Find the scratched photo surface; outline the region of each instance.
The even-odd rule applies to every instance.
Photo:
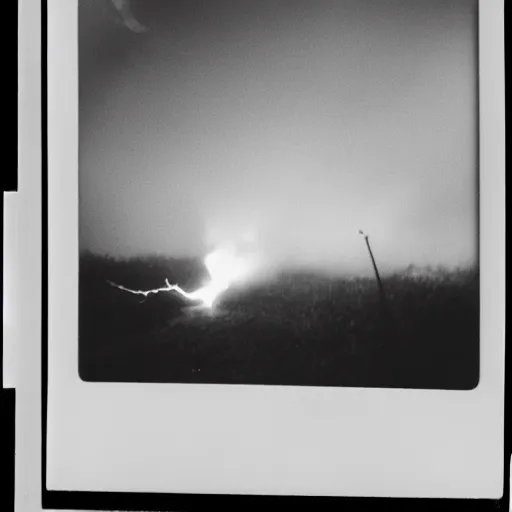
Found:
[[[479,383],[478,146],[478,17],[477,0],[79,0],[79,375],[85,381],[380,387],[470,390]]]

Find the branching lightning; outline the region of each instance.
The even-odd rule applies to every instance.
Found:
[[[136,290],[128,288],[110,281],[108,283],[117,288],[130,293],[147,297],[152,294],[157,294],[161,292],[176,292],[190,301],[196,301],[201,303],[206,307],[211,308],[219,295],[228,289],[232,283],[244,277],[251,270],[251,265],[247,259],[237,257],[229,251],[223,250],[218,250],[211,253],[205,258],[204,262],[210,276],[210,282],[194,291],[188,292],[182,289],[179,285],[170,283],[166,277],[165,281],[166,287],[155,288],[148,290]]]
[[[166,291],[172,291],[176,289],[176,285],[171,285],[166,278],[166,287],[151,289],[146,291],[142,290],[136,290],[130,289],[121,285],[119,285],[109,280],[108,283],[113,286],[133,294],[142,295],[146,297],[152,294],[155,294]]]

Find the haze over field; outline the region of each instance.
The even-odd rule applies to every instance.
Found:
[[[372,272],[360,227],[368,233],[378,262],[384,268],[413,264],[465,265],[476,259],[477,151],[477,0],[150,0],[132,1],[133,15],[147,30],[138,34],[117,23],[103,0],[81,0],[79,21],[80,33],[80,249],[117,256],[159,253],[169,256],[204,256],[214,245],[240,241],[247,235],[268,261],[284,260],[344,271]]]

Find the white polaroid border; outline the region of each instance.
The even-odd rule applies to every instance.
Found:
[[[472,391],[462,391],[207,385],[96,383],[83,382],[78,376],[77,302],[78,270],[78,159],[77,0],[52,0],[48,1],[49,230],[49,337],[47,453],[47,485],[49,490],[234,494],[486,498],[499,499],[503,493],[504,307],[505,248],[504,213],[504,6],[502,0],[480,0],[480,99],[481,295],[481,369],[479,385]],[[20,398],[40,397],[40,318],[40,178],[37,152],[24,166],[30,170],[30,184],[22,176],[21,188],[32,208],[21,213],[25,247],[21,256],[24,279],[21,296],[28,299],[24,309],[27,320],[22,324],[24,372],[33,374],[19,385]],[[37,407],[22,406],[16,418],[38,424]],[[37,434],[26,435],[22,453],[39,450]],[[25,462],[17,471],[37,472]],[[19,429],[38,428],[26,424]]]
[[[18,238],[19,228],[17,219],[18,215],[18,192],[3,192],[4,208],[3,243],[3,388],[15,388],[16,384],[17,350],[17,327],[19,323],[18,284],[20,277],[20,270],[18,266]]]
[[[41,2],[37,0],[19,0],[18,5],[18,187],[16,199],[18,230],[18,247],[17,256],[20,278],[17,282],[18,314],[16,356],[17,360],[16,377],[15,488],[15,506],[17,512],[29,512],[41,510],[41,327],[41,152]]]

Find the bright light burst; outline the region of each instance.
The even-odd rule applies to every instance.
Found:
[[[176,284],[170,284],[167,278],[165,282],[167,286],[148,290],[133,290],[109,281],[109,284],[125,291],[135,294],[146,296],[163,292],[168,292],[175,291],[190,301],[198,302],[207,308],[211,308],[214,304],[217,298],[233,284],[244,280],[254,268],[254,263],[250,258],[237,256],[233,250],[223,249],[219,249],[208,254],[204,260],[205,265],[210,277],[210,281],[205,285],[191,292],[187,292]]]

